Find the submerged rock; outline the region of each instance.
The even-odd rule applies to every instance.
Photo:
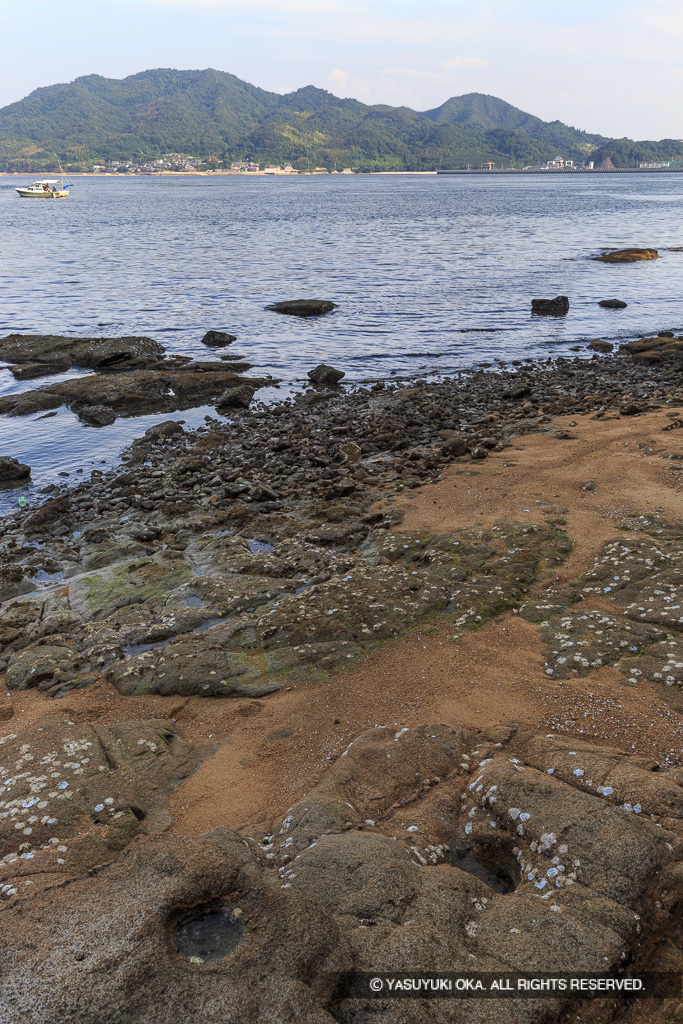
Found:
[[[552,299],[531,299],[532,313],[550,315],[565,315],[569,310],[569,300],[567,296],[558,296]]]
[[[286,300],[275,303],[266,307],[267,310],[274,311],[283,314],[301,317],[308,317],[319,316],[329,312],[336,308],[337,304],[333,302],[325,300],[309,299],[299,299],[295,300]]]
[[[628,248],[606,252],[591,259],[598,261],[615,264],[654,260],[660,257],[657,250],[652,248]]]

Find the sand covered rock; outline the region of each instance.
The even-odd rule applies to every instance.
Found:
[[[662,695],[677,709],[683,709],[683,589],[680,582],[683,565],[683,533],[678,526],[656,516],[642,516],[627,523],[634,535],[608,541],[601,547],[592,565],[579,581],[561,591],[553,589],[538,600],[522,607],[521,614],[531,621],[541,622],[540,633],[546,645],[546,673],[554,679],[584,676],[606,665],[616,665],[630,685],[637,686],[642,680],[650,680],[660,686]],[[606,613],[601,605],[605,599],[615,606],[613,613]]]

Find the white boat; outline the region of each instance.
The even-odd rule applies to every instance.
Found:
[[[17,187],[15,190],[21,198],[34,198],[45,199],[64,198],[69,196],[69,191],[70,185],[64,185],[63,180],[59,179],[43,179],[35,182],[27,187]]]

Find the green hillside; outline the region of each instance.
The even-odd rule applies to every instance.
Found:
[[[578,161],[611,158],[616,166],[635,166],[638,162],[683,156],[682,142],[638,143],[589,134],[556,121],[548,123],[497,98],[475,93],[449,99],[440,107],[421,113],[403,107],[369,106],[352,99],[341,99],[311,86],[283,96],[257,88],[229,74],[213,70],[183,71],[156,69],[118,80],[92,75],[37,90],[24,99],[0,109],[0,170],[36,171],[51,170],[60,162],[74,171],[104,160],[151,160],[172,152],[196,156],[226,166],[232,161],[249,159],[262,164],[289,162],[301,169],[320,166],[338,170],[348,166],[362,170],[425,170],[474,166],[490,160],[502,167],[541,163],[558,155]]]

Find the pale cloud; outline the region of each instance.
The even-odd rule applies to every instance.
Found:
[[[456,56],[445,61],[439,62],[437,67],[444,72],[448,72],[463,69],[485,68],[491,66],[491,62],[482,58],[474,57],[462,57]]]
[[[152,7],[201,12],[206,11],[229,14],[238,12],[267,11],[295,16],[300,15],[351,15],[362,13],[362,8],[341,0],[117,0],[129,7]]]

